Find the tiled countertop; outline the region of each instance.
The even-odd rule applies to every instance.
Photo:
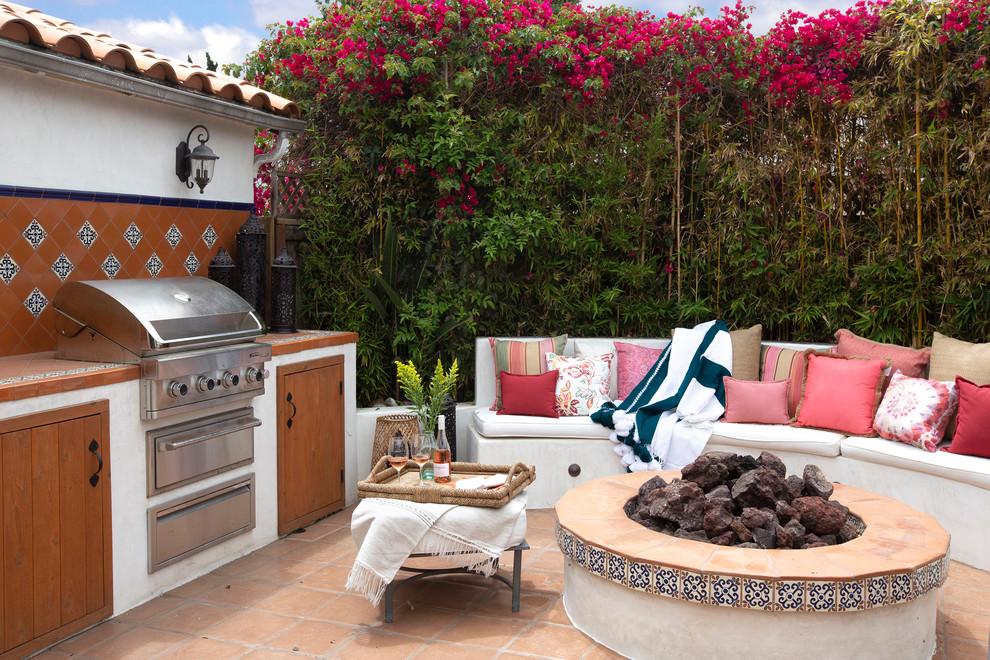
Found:
[[[137,379],[140,375],[140,367],[136,365],[97,363],[71,360],[57,359],[52,351],[0,358],[0,403],[79,389],[112,384]],[[335,331],[304,331],[288,334],[269,334],[258,340],[271,344],[273,357],[312,349],[358,342],[358,333]]]

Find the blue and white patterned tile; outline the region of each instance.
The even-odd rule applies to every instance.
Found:
[[[711,578],[710,598],[712,604],[725,607],[741,607],[742,578],[734,576],[713,575]]]
[[[133,221],[124,232],[123,236],[132,249],[136,248],[143,238],[143,234]]]
[[[163,263],[155,252],[151,256],[145,265],[146,268],[153,278],[158,276],[163,267]]]
[[[602,577],[606,577],[606,551],[600,548],[591,545],[587,546],[587,560],[586,566],[590,572]]]
[[[164,235],[165,239],[173,249],[178,245],[182,238],[182,235],[174,222]]]
[[[838,611],[838,604],[837,583],[833,582],[819,581],[810,581],[805,583],[805,605],[804,610],[811,612],[833,612]]]
[[[587,558],[588,554],[586,545],[581,540],[574,536],[573,554],[572,557],[579,565],[586,566]]]
[[[628,586],[634,589],[644,591],[651,591],[652,575],[652,565],[634,561],[630,561],[628,567]]]
[[[34,218],[22,234],[22,235],[31,245],[36,251],[48,235],[47,232],[39,222]]]
[[[627,569],[628,563],[625,557],[608,552],[606,553],[607,565],[607,576],[609,580],[628,586],[628,580]]]
[[[0,256],[0,278],[4,283],[8,285],[20,271],[19,265],[5,252],[1,258]]]
[[[709,591],[709,585],[705,575],[683,571],[678,571],[679,583],[679,597],[687,601],[696,603],[705,604],[710,602]]]
[[[773,584],[765,580],[744,578],[741,587],[741,599],[740,603],[741,607],[752,609],[771,610],[774,604]]]
[[[890,576],[875,576],[866,579],[866,605],[871,608],[884,606],[888,602],[890,585]]]
[[[218,236],[211,224],[208,224],[201,237],[207,247],[212,248],[218,237]]]
[[[867,603],[867,580],[857,580],[853,581],[839,582],[838,595],[839,600],[838,605],[840,611],[850,611],[861,610],[865,608]]]
[[[51,269],[63,283],[75,267],[63,252],[51,266]]]
[[[38,288],[35,288],[24,301],[25,306],[33,316],[37,318],[42,312],[48,304],[48,300],[41,292]]]
[[[112,253],[101,263],[100,268],[109,279],[114,279],[121,269],[121,264]]]
[[[678,597],[678,576],[676,570],[663,566],[659,566],[655,569],[654,576],[654,592],[661,595],[671,597]]]
[[[907,601],[911,599],[913,594],[912,580],[910,574],[899,574],[891,576],[888,604],[895,604]]]
[[[773,609],[777,611],[792,612],[803,611],[805,602],[805,586],[803,582],[799,581],[780,581],[775,584],[773,592],[775,597]]]
[[[937,560],[931,563],[932,588],[939,588],[943,586],[946,578],[946,574],[943,569],[943,560]]]
[[[98,235],[98,234],[94,228],[88,220],[86,220],[76,234],[77,237],[84,246],[88,249],[91,247]]]
[[[200,267],[200,263],[198,259],[194,253],[190,252],[183,264],[189,275],[194,275]]]

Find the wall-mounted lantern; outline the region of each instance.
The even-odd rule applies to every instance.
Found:
[[[206,144],[210,138],[209,132],[202,124],[192,127],[185,142],[180,142],[176,149],[176,174],[180,181],[185,182],[188,188],[193,188],[194,184],[198,186],[202,195],[205,187],[213,179],[215,161],[219,158]],[[193,135],[200,128],[200,133],[196,139],[200,142],[194,149],[190,150],[189,145]]]

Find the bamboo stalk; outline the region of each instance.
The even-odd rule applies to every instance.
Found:
[[[915,147],[915,173],[916,195],[916,244],[915,255],[917,279],[920,288],[922,280],[921,253],[922,233],[922,208],[921,185],[921,127],[920,120],[921,112],[920,89],[920,71],[916,73],[915,88],[915,130],[917,141]],[[916,334],[913,345],[918,345],[922,334],[923,312],[920,301],[918,301]]]

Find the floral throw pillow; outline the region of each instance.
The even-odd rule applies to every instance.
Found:
[[[931,452],[935,452],[957,403],[957,391],[955,382],[930,380],[905,376],[898,369],[892,377],[889,386],[877,411],[873,427],[880,437],[913,445]]]
[[[609,353],[591,357],[568,357],[550,353],[546,357],[547,371],[555,370],[559,372],[556,388],[556,408],[561,416],[570,416],[589,415],[609,399],[609,377],[614,354]]]

